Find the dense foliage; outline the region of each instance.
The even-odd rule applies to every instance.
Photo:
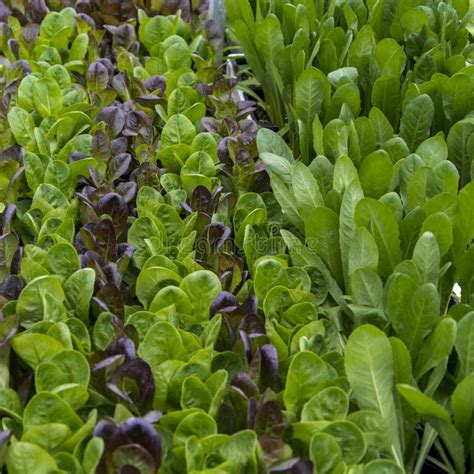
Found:
[[[228,0],[226,31],[208,10],[208,2],[33,1],[0,3],[0,465],[8,474],[97,473],[317,473],[388,474],[432,472],[465,473],[474,470],[474,12],[467,0]],[[226,55],[239,58],[237,79],[226,72]],[[462,296],[452,294],[456,282]]]

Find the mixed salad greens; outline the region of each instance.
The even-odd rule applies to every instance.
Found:
[[[219,2],[66,0],[0,1],[0,467],[10,474],[298,473],[339,474],[462,473],[474,470],[474,7],[468,0],[231,0],[225,6]],[[462,295],[452,294],[456,282]]]

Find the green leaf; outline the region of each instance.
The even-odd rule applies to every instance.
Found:
[[[304,228],[304,225],[295,202],[295,198],[291,195],[289,190],[283,181],[275,175],[271,175],[271,184],[275,197],[280,205],[283,213],[287,216],[288,220],[296,227],[301,230]]]
[[[71,169],[69,165],[61,161],[57,160],[51,160],[45,171],[44,176],[44,182],[52,185],[59,189],[63,194],[67,196],[71,196],[74,189],[74,184],[72,180],[72,173]]]
[[[164,41],[168,37],[172,35],[174,30],[173,24],[167,17],[158,15],[149,19],[145,24],[141,24],[139,30],[139,39],[149,51],[156,45]]]
[[[456,217],[453,231],[454,233],[454,240],[453,247],[455,263],[459,264],[467,247],[471,242],[474,237],[474,207],[472,204],[474,201],[474,183],[473,181],[460,190],[458,197],[458,204],[456,212]]]
[[[353,423],[349,421],[334,421],[324,428],[322,432],[333,436],[341,447],[342,455],[342,459],[348,464],[357,464],[363,457],[367,448],[366,442],[362,431]]]
[[[290,161],[285,157],[273,154],[273,153],[264,152],[260,154],[260,158],[270,171],[272,177],[275,175],[282,180],[285,184],[290,185],[291,183],[291,178],[293,173],[294,161]]]
[[[317,432],[311,439],[309,448],[311,461],[316,465],[319,473],[324,474],[328,474],[332,473],[342,460],[342,451],[336,438],[327,433],[321,432]]]
[[[394,362],[395,382],[398,383],[407,383],[411,382],[412,378],[412,362],[410,354],[405,344],[399,338],[393,337],[389,338],[392,348]]]
[[[196,131],[191,121],[185,116],[181,114],[177,114],[170,117],[163,128],[161,136],[161,146],[163,147],[180,144],[191,144],[196,135]]]
[[[455,342],[457,326],[455,321],[452,318],[446,317],[439,321],[424,342],[419,353],[415,366],[415,378],[418,380],[428,371],[437,366],[439,362],[450,355]]]
[[[353,331],[348,340],[344,357],[346,373],[355,397],[358,402],[360,408],[376,411],[382,415],[391,430],[392,453],[399,465],[402,461],[398,439],[398,429],[395,411],[395,403],[393,395],[394,381],[394,370],[391,345],[385,334],[374,326],[368,325],[363,325]]]
[[[344,419],[348,413],[349,403],[348,397],[342,389],[338,387],[329,387],[314,395],[303,407],[301,417],[301,421],[311,421],[326,420],[330,421]]]
[[[398,124],[400,103],[401,99],[400,88],[400,83],[398,77],[387,75],[377,79],[373,85],[371,99],[374,106],[381,110],[390,122],[393,127],[397,127]]]
[[[82,465],[83,466],[84,474],[94,474],[99,463],[104,449],[104,443],[103,438],[95,437],[89,440],[84,450]]]
[[[59,385],[66,383],[77,384],[87,388],[90,380],[90,370],[89,365],[84,355],[77,351],[71,350],[65,350],[55,355],[47,363],[41,363],[36,370],[35,381],[36,387],[38,392],[45,391],[53,391]],[[57,384],[49,377],[49,370],[52,366],[57,373],[61,372],[64,378],[61,378],[61,383]]]
[[[384,459],[378,459],[368,462],[364,467],[363,474],[377,474],[381,473],[388,474],[402,474],[405,472],[402,468],[391,461]]]
[[[210,305],[221,291],[221,284],[219,279],[215,273],[207,270],[202,270],[191,273],[181,281],[180,287],[188,296],[191,304],[193,317],[201,322],[209,320],[209,313]]]
[[[416,264],[420,272],[423,283],[432,283],[437,285],[439,279],[440,267],[440,252],[437,240],[432,232],[427,232],[422,234],[415,246],[413,253],[413,260]]]
[[[395,76],[398,80],[404,69],[406,60],[406,56],[403,47],[399,45],[397,41],[391,38],[385,38],[377,44],[375,51],[375,59],[380,69],[381,76]]]
[[[383,283],[378,274],[374,271],[363,268],[359,268],[351,274],[350,283],[351,291],[352,289],[353,302],[357,304],[382,309],[383,307]]]
[[[387,118],[382,111],[378,108],[374,106],[371,109],[369,113],[369,119],[373,127],[375,134],[376,141],[381,145],[382,144],[393,137],[393,130],[392,126]]]
[[[270,258],[266,258],[259,261],[256,267],[254,280],[255,294],[260,302],[263,302],[268,292],[275,286],[282,286],[289,287],[289,279],[286,270],[282,264],[275,259]]]
[[[41,362],[47,361],[66,348],[56,339],[50,336],[44,334],[28,333],[25,332],[18,335],[12,340],[12,348],[30,367],[35,368]]]
[[[173,271],[167,268],[151,266],[153,267],[148,267],[142,270],[139,275],[136,282],[136,296],[145,309],[149,309],[152,302],[158,292],[159,291],[169,285],[179,285],[181,281],[181,277]]]
[[[34,323],[43,319],[58,320],[62,318],[64,308],[62,304],[65,298],[60,279],[58,276],[48,276],[37,277],[25,287],[18,298],[16,312],[20,319],[22,326],[28,328]]]
[[[449,120],[453,124],[465,118],[472,110],[474,106],[474,87],[470,76],[462,73],[458,73],[449,78],[443,85],[443,90],[442,99],[444,112]]]
[[[280,23],[278,19],[275,15],[271,14],[260,22],[255,34],[254,41],[259,53],[266,63],[267,67],[272,64],[277,65],[281,58],[281,53],[284,47],[283,36]]]
[[[306,124],[312,124],[314,119],[315,115],[320,115],[322,110],[322,105],[328,94],[329,83],[325,76],[321,72],[314,68],[308,68],[298,78],[295,83],[294,108],[296,113],[296,117],[301,120]]]
[[[355,218],[356,224],[369,228],[374,238],[378,248],[379,254],[379,271],[382,277],[386,277],[390,274],[401,259],[401,254],[398,225],[394,217],[387,206],[382,203],[371,198],[365,198],[359,202],[356,209]]]
[[[389,303],[388,316],[399,337],[404,341],[411,353],[413,358],[416,359],[416,355],[420,350],[422,341],[435,325],[439,316],[439,310],[440,304],[438,291],[432,283],[428,283],[419,287],[414,290],[410,278],[407,283],[411,286],[409,301],[403,305],[398,301],[400,309],[397,313],[391,310],[397,303],[397,294],[392,292],[393,284],[389,287],[388,299]]]
[[[436,135],[425,140],[420,144],[416,150],[416,154],[422,157],[425,162],[426,166],[433,167],[442,162],[448,158],[448,147],[444,138],[440,135]]]
[[[434,114],[434,106],[431,98],[426,94],[422,94],[409,102],[403,111],[400,126],[400,137],[404,139],[411,151],[415,151],[419,144],[423,142],[429,135]]]
[[[200,439],[217,433],[217,426],[215,420],[205,413],[197,412],[199,413],[193,413],[185,417],[179,424],[174,432],[173,443],[178,446],[184,444],[187,438],[194,435]]]
[[[321,258],[331,271],[332,275],[342,285],[343,277],[341,254],[339,248],[339,219],[337,214],[332,210],[326,207],[320,207],[311,212],[309,219],[305,223],[305,228],[306,242],[309,248],[316,251]]]
[[[271,153],[278,156],[283,157],[290,162],[294,162],[293,154],[291,150],[288,146],[283,138],[282,138],[276,133],[266,128],[260,128],[257,134],[257,144],[258,150],[260,154],[265,153]]]
[[[313,352],[303,351],[295,355],[290,364],[288,371],[283,399],[287,410],[294,415],[298,415],[304,404],[308,401],[323,388],[329,377],[328,369],[324,361]]]
[[[30,474],[33,472],[39,474],[49,474],[57,470],[57,466],[53,457],[45,450],[34,444],[26,442],[15,442],[8,448],[6,456],[6,463],[9,473],[14,474]]]
[[[34,139],[34,130],[35,126],[32,115],[20,107],[15,106],[10,109],[7,116],[9,125],[17,143],[22,146],[26,146],[30,141]]]
[[[44,77],[35,82],[33,89],[33,98],[35,107],[38,112],[43,118],[53,116],[58,117],[63,107],[63,99],[60,87],[55,80],[47,77]]]
[[[54,274],[61,278],[63,281],[69,278],[72,274],[80,269],[80,261],[76,250],[70,243],[61,242],[54,245],[48,250],[47,261],[48,268],[52,274]]]
[[[71,436],[71,431],[66,425],[59,423],[45,423],[47,424],[32,427],[23,433],[22,441],[36,444],[48,452],[52,452],[56,448],[66,439]]]
[[[23,421],[24,429],[28,430],[32,427],[42,425],[46,423],[62,423],[69,427],[73,433],[78,430],[84,425],[81,419],[70,406],[57,395],[49,392],[41,392],[33,396],[25,408],[23,416]]]
[[[343,155],[337,159],[334,169],[333,182],[333,188],[338,192],[342,194],[347,187],[354,181],[358,181],[359,179],[357,171],[351,159],[347,156]]]
[[[453,243],[453,228],[452,223],[448,216],[443,212],[435,212],[426,218],[424,221],[420,231],[420,235],[424,235],[427,231],[434,235],[439,246],[440,257],[445,255],[451,247]]]
[[[88,323],[90,302],[94,293],[95,273],[93,269],[89,268],[84,268],[76,271],[69,277],[63,285],[63,288],[65,296],[65,305],[67,309],[73,309],[78,317],[84,322]]]
[[[320,191],[319,186],[317,181],[307,167],[301,163],[297,163],[293,170],[292,177],[292,190],[294,195],[303,220],[304,221],[315,208],[324,206],[324,201]]]
[[[169,360],[185,360],[186,353],[181,336],[173,326],[167,322],[158,322],[150,328],[139,348],[139,355],[153,368]]]
[[[474,422],[474,399],[472,395],[474,392],[474,373],[472,373],[464,378],[456,387],[451,397],[451,401],[453,412],[455,425],[463,438],[465,447],[467,448],[472,447],[473,438],[472,429]]]
[[[153,219],[147,216],[142,216],[135,220],[128,232],[128,242],[134,246],[135,250],[133,257],[133,259],[138,268],[141,268],[150,255],[149,248],[145,239],[156,238],[161,242],[162,242],[166,239],[167,233],[165,228],[158,219]]]
[[[387,152],[381,150],[377,150],[364,158],[359,169],[359,176],[363,191],[365,196],[377,199],[388,192],[392,181],[393,167],[392,162]]]
[[[461,188],[470,182],[471,178],[472,148],[468,143],[472,143],[472,136],[474,136],[474,118],[469,118],[456,123],[450,128],[447,140],[449,155],[449,159],[455,164],[460,176],[460,182]]]
[[[349,249],[348,272],[350,276],[356,269],[363,268],[370,270],[377,271],[379,257],[377,245],[373,236],[365,227],[357,227],[354,232],[353,238]]]
[[[357,205],[363,197],[363,193],[359,181],[354,179],[345,189],[342,198],[339,220],[339,236],[340,242],[341,258],[346,286],[349,280],[350,269],[350,254],[354,241],[357,226],[355,222],[355,212]]]
[[[307,265],[314,266],[323,274],[328,286],[328,290],[331,295],[338,304],[345,309],[349,310],[342,291],[338,284],[325,264],[316,252],[309,249],[302,244],[292,233],[282,229],[280,232],[289,250],[292,261],[294,265]]]
[[[462,438],[452,424],[448,413],[442,406],[412,386],[403,384],[397,384],[397,390],[420,415],[426,418],[427,422],[437,431],[442,439],[455,463],[457,473],[461,474],[465,472],[464,467],[464,450]]]
[[[474,311],[471,311],[462,318],[458,323],[458,329],[455,343],[455,347],[459,357],[461,365],[461,377],[469,375],[474,372]]]

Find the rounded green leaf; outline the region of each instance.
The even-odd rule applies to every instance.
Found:
[[[312,437],[309,448],[310,454],[310,458],[317,468],[317,472],[321,474],[328,474],[332,473],[334,469],[342,460],[342,451],[336,438],[327,433],[319,432]]]
[[[179,285],[181,278],[178,274],[167,268],[159,267],[150,267],[140,272],[136,282],[136,293],[137,297],[144,307],[148,309],[150,304],[158,291],[169,285]]]
[[[357,464],[363,457],[367,447],[363,433],[356,425],[348,421],[337,421],[333,422],[323,429],[323,433],[329,434],[335,438],[341,448],[343,460],[348,464]]]
[[[69,405],[58,396],[52,393],[42,392],[33,396],[25,408],[23,418],[24,429],[27,430],[34,426],[43,425],[47,423],[62,423],[68,426],[74,432],[80,428],[83,424],[81,419]]]
[[[57,466],[53,457],[45,450],[35,444],[24,442],[15,442],[9,446],[6,456],[6,465],[9,473],[14,474],[30,474],[34,472],[36,474],[49,474],[57,470]]]
[[[55,355],[65,349],[65,347],[53,337],[44,334],[30,333],[21,333],[12,340],[12,348],[27,364],[34,368],[40,363],[51,359]]]
[[[314,395],[304,406],[301,415],[301,421],[313,421],[326,420],[330,421],[344,419],[347,414],[349,406],[349,399],[345,392],[340,387],[329,387]]]
[[[58,276],[52,276],[49,275],[36,278],[25,287],[18,298],[16,312],[20,319],[22,326],[29,327],[34,323],[43,319],[56,320],[60,320],[63,314],[64,308],[62,304],[65,298],[60,279]]]
[[[34,139],[34,130],[35,126],[32,115],[25,110],[17,106],[15,106],[10,109],[7,116],[9,125],[17,143],[22,146],[26,146],[30,141]]]
[[[158,322],[150,328],[139,348],[139,354],[152,368],[170,360],[185,360],[186,354],[182,339],[176,328],[167,322]]]
[[[201,321],[205,321],[209,319],[209,309],[211,304],[214,300],[221,290],[221,282],[215,273],[207,270],[199,270],[188,275],[181,281],[180,288],[188,295],[191,305],[193,318]]]

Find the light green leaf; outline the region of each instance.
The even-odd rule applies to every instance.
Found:
[[[32,115],[20,107],[15,106],[10,109],[7,116],[9,125],[17,143],[22,146],[26,146],[30,141],[34,139],[34,130],[35,126]]]
[[[360,408],[378,411],[384,418],[391,430],[392,448],[392,453],[399,464],[402,460],[398,440],[398,429],[395,411],[395,404],[393,395],[394,381],[394,370],[391,345],[386,335],[374,326],[368,325],[363,325],[353,331],[346,346],[345,357],[345,367],[347,376],[355,397],[358,402]]]

